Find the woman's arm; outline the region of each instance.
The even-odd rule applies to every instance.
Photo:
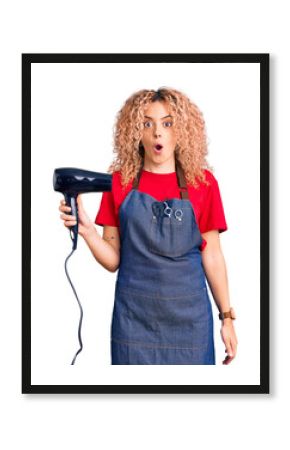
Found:
[[[215,302],[220,312],[230,311],[230,303],[227,273],[226,266],[220,243],[219,234],[219,230],[212,230],[201,235],[207,241],[207,245],[201,253],[202,257],[202,262],[206,276],[209,285]],[[224,362],[226,365],[235,357],[236,353],[237,339],[235,333],[233,322],[231,318],[225,318],[222,322],[221,336],[225,344],[228,355]]]
[[[219,233],[218,230],[213,230],[202,234],[202,238],[206,240],[207,244],[201,253],[203,266],[205,271],[207,280],[213,295],[214,299],[219,311],[228,311],[230,308],[230,303],[228,287],[228,282],[225,261],[220,245]],[[226,320],[231,321],[231,319],[223,319]]]
[[[78,229],[79,235],[83,237],[96,260],[106,269],[111,272],[114,272],[118,269],[120,261],[120,248],[119,231],[118,227],[106,226],[103,227],[103,236],[101,237],[97,231],[94,224],[90,219],[84,209],[82,201],[82,196],[81,194],[77,196],[79,223]],[[63,213],[60,217],[63,219],[64,226],[68,227],[76,224],[76,217],[70,214],[71,208],[65,205],[65,201],[61,199],[59,210]]]
[[[105,268],[111,272],[116,272],[119,266],[120,260],[120,247],[119,232],[118,227],[106,226],[103,227],[103,236],[101,237],[93,225],[87,232],[82,235],[84,239],[91,251],[96,260]]]

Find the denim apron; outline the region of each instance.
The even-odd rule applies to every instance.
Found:
[[[200,247],[202,240],[192,205],[189,199],[185,179],[181,166],[176,161],[176,169],[181,199],[167,199],[159,202],[151,195],[138,191],[142,167],[133,184],[133,188],[125,199],[119,210],[120,224],[120,264],[115,286],[115,296],[111,327],[111,356],[113,365],[215,365],[215,356],[212,308],[207,289],[205,275],[202,264]]]

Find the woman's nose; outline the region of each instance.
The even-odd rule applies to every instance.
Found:
[[[161,132],[159,128],[157,126],[154,130],[154,136],[156,137],[160,137],[161,136]]]

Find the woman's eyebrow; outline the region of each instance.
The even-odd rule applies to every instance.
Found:
[[[161,120],[167,118],[168,117],[172,117],[172,115],[168,115],[162,118],[161,119]],[[146,118],[153,119],[152,117],[148,116],[145,115],[144,117]]]

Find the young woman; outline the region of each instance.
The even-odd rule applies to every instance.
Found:
[[[94,224],[89,218],[83,208],[81,196],[78,196],[79,218],[79,233],[84,239],[98,262],[111,272],[118,271],[115,288],[115,297],[111,331],[111,347],[112,365],[129,364],[216,365],[212,308],[206,284],[207,281],[220,314],[221,324],[221,335],[227,355],[222,363],[228,364],[236,357],[237,341],[233,322],[234,312],[230,305],[226,267],[218,235],[227,229],[222,202],[217,182],[206,160],[207,150],[205,125],[201,111],[185,94],[173,89],[161,88],[156,90],[140,90],[127,99],[117,116],[114,136],[116,157],[108,169],[112,176],[112,191],[103,193],[95,224],[103,226],[103,237],[99,235]],[[62,201],[60,207],[65,226],[75,225],[75,217],[65,213],[70,210]]]

